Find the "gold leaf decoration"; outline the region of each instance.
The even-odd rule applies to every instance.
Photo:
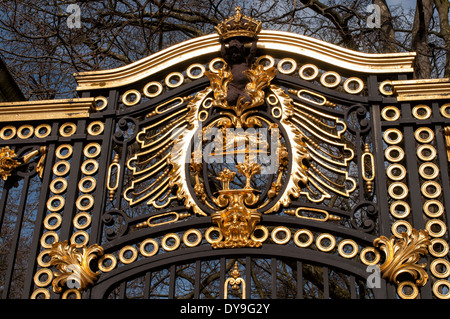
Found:
[[[54,272],[54,278],[52,282],[53,289],[55,293],[61,293],[64,286],[70,288],[74,288],[80,291],[85,290],[89,285],[93,285],[100,273],[92,270],[90,266],[91,261],[103,255],[104,251],[102,247],[96,244],[89,247],[85,247],[77,248],[75,244],[69,244],[67,240],[63,242],[55,242],[52,246],[51,250],[49,254],[51,257],[51,265],[56,267],[59,272]]]
[[[425,270],[426,264],[424,263],[420,264],[418,263],[422,255],[428,254],[427,248],[431,243],[429,235],[426,230],[419,230],[413,229],[410,235],[405,232],[401,233],[402,238],[398,239],[394,236],[389,239],[384,236],[375,239],[373,243],[375,247],[380,249],[385,255],[385,262],[380,266],[380,270],[384,279],[396,284],[400,284],[399,275],[402,274],[409,274],[415,279],[415,285],[424,286],[428,280],[428,276]]]

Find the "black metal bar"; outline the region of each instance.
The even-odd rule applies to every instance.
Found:
[[[47,148],[47,152],[41,189],[35,222],[33,234],[33,239],[30,248],[30,255],[27,263],[28,265],[27,272],[25,278],[23,294],[23,298],[26,299],[30,297],[34,284],[33,278],[36,267],[36,258],[39,253],[40,242],[40,238],[42,234],[43,222],[46,212],[46,204],[49,192],[49,188],[48,186],[52,177],[52,169],[54,157],[55,145],[51,143]],[[53,132],[58,123],[54,123],[52,130]]]
[[[323,272],[323,295],[324,299],[328,299],[330,298],[329,287],[329,270],[327,266],[325,266],[322,268]]]
[[[194,289],[194,299],[199,299],[200,295],[200,289],[201,283],[200,279],[201,275],[201,260],[196,260],[195,265],[195,270]]]
[[[303,299],[303,284],[304,286],[303,279],[303,265],[302,261],[297,261],[296,264],[296,268],[297,276],[296,281],[297,279],[297,293],[296,298],[299,299]]]
[[[272,299],[276,299],[277,297],[277,259],[275,258],[271,258],[271,285],[272,283],[271,292],[271,297]]]
[[[252,265],[251,258],[250,256],[246,256],[245,261],[245,283],[246,281],[245,289],[246,297],[247,299],[251,299],[251,277]]]
[[[151,284],[151,272],[147,272],[145,276],[144,285],[144,299],[149,299],[150,288]]]
[[[169,282],[169,293],[168,298],[170,299],[174,299],[175,293],[175,284],[176,270],[176,266],[175,264],[171,264],[169,269],[170,273]]]
[[[220,260],[220,278],[219,297],[220,299],[224,299],[224,289],[226,270],[226,261],[225,257],[221,257]]]
[[[30,180],[30,176],[27,174],[23,180],[23,184],[21,192],[20,203],[17,210],[17,217],[13,236],[11,240],[11,247],[10,245],[7,261],[7,268],[3,293],[2,299],[7,299],[10,291],[12,282],[12,278],[14,270],[15,261],[17,253],[19,239],[20,237],[20,232],[24,215],[25,205],[27,201],[27,197]]]

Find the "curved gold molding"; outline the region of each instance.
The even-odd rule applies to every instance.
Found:
[[[396,73],[413,72],[413,63],[416,52],[381,54],[373,54],[363,53],[343,48],[339,46],[309,37],[288,32],[269,30],[262,30],[259,35],[258,48],[266,53],[284,52],[288,56],[296,55],[308,57],[346,69],[357,72],[374,73]],[[169,67],[208,55],[221,52],[218,34],[211,34],[183,42],[130,64],[115,69],[75,73],[74,76],[78,84],[77,91],[119,87],[133,83],[155,74]]]

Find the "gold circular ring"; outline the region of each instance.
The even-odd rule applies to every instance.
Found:
[[[404,150],[400,147],[395,145],[391,146],[389,146],[385,151],[385,156],[388,161],[393,162],[398,162],[402,161],[405,155],[405,154]],[[395,155],[395,153],[399,154],[397,156],[393,155],[394,152]]]
[[[158,252],[159,248],[159,246],[158,242],[154,239],[148,238],[149,239],[145,239],[140,245],[140,249],[139,250],[142,255],[146,257],[150,257],[154,255]],[[153,249],[151,251],[147,251],[145,247],[150,244],[153,245]]]
[[[51,266],[51,259],[50,254],[51,250],[49,249],[45,250],[42,250],[44,251],[40,252],[37,258],[38,265],[41,267],[47,268]],[[47,263],[46,261],[45,263],[44,258],[45,256],[49,256]]]
[[[283,74],[290,74],[294,73],[297,67],[297,64],[295,60],[291,58],[286,58],[282,59],[278,62],[277,67],[278,71]],[[285,69],[283,68],[284,64],[291,64],[291,66],[289,69]]]
[[[444,210],[443,204],[440,201],[432,199],[433,200],[428,200],[424,203],[423,208],[424,212],[428,217],[435,218],[439,217],[443,214]],[[430,210],[432,209],[429,208],[433,205],[434,205],[438,208],[434,212]]]
[[[44,227],[48,230],[54,230],[60,227],[60,226],[62,222],[62,217],[60,214],[56,213],[51,213],[47,215],[44,220]],[[53,225],[49,223],[52,219],[53,220],[56,219],[56,221]]]
[[[341,80],[341,76],[336,72],[332,71],[328,71],[324,73],[323,73],[320,79],[321,84],[326,87],[331,88],[337,87],[340,84]],[[329,77],[334,77],[334,81],[332,82],[328,82],[325,80]]]
[[[209,97],[205,99],[202,104],[203,108],[208,109],[212,107],[213,103],[213,99],[210,97]]]
[[[51,270],[47,268],[43,268],[39,270],[38,270],[35,275],[34,278],[34,283],[39,287],[45,287],[49,285],[52,282],[53,278],[53,274]],[[41,281],[40,277],[45,274],[46,276],[47,274],[47,278],[45,281]]]
[[[53,243],[58,242],[59,240],[59,235],[54,231],[50,231],[45,233],[44,233],[41,238],[40,243],[43,248],[52,248]],[[53,240],[51,243],[47,243],[47,239],[50,237],[54,239]]]
[[[272,67],[274,67],[275,63],[275,59],[272,56],[268,55],[264,55],[257,58],[258,59],[254,62],[257,64],[261,64],[261,60],[262,61],[266,60],[269,61],[269,65],[265,66],[264,65],[264,70],[266,70]]]
[[[85,176],[79,181],[78,186],[79,190],[84,193],[89,193],[93,191],[95,189],[96,185],[96,180],[94,177],[90,176]],[[84,184],[88,182],[90,182],[90,186],[86,187],[85,186]]]
[[[284,226],[277,226],[272,230],[271,237],[273,241],[277,244],[281,245],[285,244],[289,242],[291,238],[291,234],[290,229]],[[279,239],[277,236],[278,232],[282,232],[286,235],[285,236],[283,239]]]
[[[379,252],[373,247],[365,247],[360,253],[360,261],[366,265],[376,265],[380,261],[381,257]],[[366,255],[369,253],[373,253],[374,255],[374,259],[371,261],[366,258]]]
[[[95,105],[94,110],[99,111],[103,110],[107,107],[108,103],[108,99],[102,96],[98,96],[94,98]],[[99,106],[98,103],[99,101],[103,103]]]
[[[198,120],[202,122],[206,121],[208,117],[209,116],[208,111],[204,110],[201,110],[198,114]]]
[[[273,94],[269,94],[271,95],[268,95],[266,99],[268,104],[272,106],[274,106],[278,105],[279,102],[277,97]]]
[[[445,103],[447,104],[442,105],[440,108],[441,115],[447,118],[450,118],[450,103]]]
[[[294,243],[299,247],[305,248],[311,245],[314,239],[313,233],[309,230],[305,229],[301,229],[297,231],[294,236]],[[306,235],[307,236],[307,240],[303,242],[303,241],[300,240],[300,236],[302,235]]]
[[[0,130],[0,138],[4,140],[9,140],[15,137],[16,135],[17,130],[14,126],[8,125],[4,127]],[[5,133],[10,132],[10,134],[8,135]]]
[[[431,116],[432,112],[430,107],[426,105],[421,104],[414,107],[413,106],[412,112],[413,116],[417,119],[427,119]],[[421,112],[421,111],[425,114],[420,114]]]
[[[395,128],[390,128],[385,131],[383,135],[383,139],[384,139],[386,143],[393,145],[397,144],[401,142],[403,138],[403,135],[401,131]]]
[[[75,295],[75,299],[81,299],[81,292],[78,290],[74,288],[66,290],[66,291],[63,293],[61,298],[64,299],[68,299],[71,294],[73,294]]]
[[[65,160],[61,160],[61,161],[56,162],[53,167],[53,172],[55,175],[60,177],[65,175],[69,172],[70,168],[70,164],[69,162]],[[60,170],[61,167],[63,167],[63,170]]]
[[[217,63],[222,63],[223,65],[221,69],[225,69],[227,65],[226,61],[222,58],[216,58],[212,60],[211,60],[208,67],[209,67],[209,70],[214,73],[218,73],[219,71],[219,69],[214,66]]]
[[[336,242],[335,237],[328,233],[324,233],[320,235],[319,235],[316,240],[316,245],[318,249],[324,252],[329,252],[334,249]],[[324,246],[321,241],[325,239],[327,239],[331,242],[330,243],[328,246]]]
[[[182,73],[178,72],[171,72],[165,79],[165,84],[170,88],[174,88],[178,87],[182,85],[184,81],[184,77]],[[179,80],[174,83],[172,83],[171,79],[175,78],[176,76],[178,79]]]
[[[101,148],[100,144],[96,143],[90,143],[85,146],[84,150],[83,154],[84,152],[85,157],[89,158],[93,158],[97,157],[100,153],[101,152]],[[94,152],[92,153],[89,151],[93,148],[94,148]]]
[[[30,298],[31,299],[37,299],[38,296],[42,294],[44,295],[44,299],[50,299],[50,291],[49,293],[48,289],[42,288],[37,288],[32,294]]]
[[[444,257],[448,254],[449,250],[449,247],[448,242],[441,238],[434,238],[431,240],[431,244],[428,246],[428,250],[432,256],[437,257]],[[438,251],[435,247],[435,245],[440,245],[442,246],[442,250]]]
[[[421,191],[424,196],[428,198],[433,199],[438,198],[441,193],[441,185],[434,181],[428,181],[424,183],[423,183],[421,187]],[[430,192],[428,189],[429,188],[434,188],[435,190],[434,192]]]
[[[87,131],[89,135],[94,136],[96,136],[102,134],[104,130],[104,123],[101,121],[94,121],[88,125]]]
[[[439,174],[439,169],[436,164],[435,164],[431,162],[426,162],[422,164],[421,164],[419,168],[419,174],[425,179],[435,179]],[[432,171],[432,173],[427,172],[427,169]]]
[[[134,89],[133,89],[126,91],[122,96],[122,103],[127,106],[133,106],[139,103],[141,99],[141,95],[139,91]],[[135,97],[135,99],[131,101],[127,100],[130,95],[134,95]]]
[[[406,232],[410,237],[412,230],[412,226],[406,221],[402,220],[398,220],[392,224],[391,230],[394,236],[398,238],[402,238],[401,234],[404,232],[398,232],[398,228],[402,226],[406,228]]]
[[[401,283],[400,283],[397,288],[397,294],[403,299],[415,299],[418,295],[419,292],[417,287],[413,282],[409,281],[405,281]],[[411,287],[412,291],[410,294],[406,294],[403,290],[405,286]]]
[[[35,129],[35,136],[39,138],[44,138],[51,134],[51,126],[48,124],[39,124]],[[45,130],[44,132],[40,132],[43,130]]]
[[[318,75],[319,74],[319,70],[318,67],[313,64],[304,64],[299,70],[299,75],[302,79],[310,81],[310,80],[314,80]],[[305,72],[305,70],[311,70],[313,71],[311,75],[307,75],[303,72]]]
[[[263,242],[267,239],[269,235],[269,231],[268,231],[267,227],[266,227],[262,225],[257,225],[259,226],[256,226],[252,234],[251,235],[251,239],[256,242]],[[263,232],[263,236],[261,237],[256,237],[255,233],[257,232],[255,231],[259,231],[259,230]]]
[[[27,124],[20,126],[17,130],[17,136],[21,139],[27,139],[31,137],[33,135],[34,131],[34,127],[28,124]],[[28,133],[23,133],[24,130],[28,130]]]
[[[77,200],[76,201],[76,207],[81,211],[86,211],[90,209],[91,209],[94,204],[94,198],[92,195],[88,194],[84,194],[80,196],[79,196]],[[83,200],[84,201],[87,200],[88,202],[87,204],[83,204]]]
[[[138,255],[137,249],[134,247],[130,245],[127,245],[120,250],[119,255],[119,259],[122,263],[127,264],[129,264],[133,262],[137,259]],[[125,254],[126,252],[130,252],[132,253],[131,257],[127,258],[126,259]]]
[[[446,225],[445,224],[442,220],[436,219],[431,219],[426,223],[425,227],[428,232],[430,236],[435,237],[441,237],[446,233],[447,229]],[[438,230],[440,231],[437,231],[433,230],[433,229],[436,224],[440,229]]]
[[[276,106],[271,108],[271,113],[273,117],[279,119],[277,118],[281,118],[282,114],[282,109],[280,107]]]
[[[400,200],[406,198],[408,194],[408,188],[404,183],[398,182],[393,182],[388,188],[388,192],[390,196],[394,199]],[[395,191],[399,189],[401,189],[401,191],[402,192],[398,193]]]
[[[432,261],[430,265],[430,269],[433,275],[438,278],[446,278],[450,276],[450,262],[447,261],[447,260],[440,258]],[[444,272],[440,272],[438,269],[439,264],[440,265],[442,265],[445,270]]]
[[[432,288],[434,295],[440,299],[450,299],[450,283],[448,280],[440,279],[433,284],[433,288]],[[446,286],[448,291],[446,294],[441,293],[439,288],[442,286]]]
[[[421,127],[417,129],[414,134],[416,140],[421,143],[428,143],[432,142],[434,138],[434,134],[433,130],[427,127]],[[426,137],[422,137],[423,132],[424,133],[428,136]]]
[[[70,239],[71,244],[75,245],[77,249],[87,245],[89,241],[89,235],[86,231],[82,230],[79,230],[74,233],[73,234]],[[77,241],[75,241],[81,237],[83,237],[83,239],[81,243],[77,243]]]
[[[144,95],[150,98],[153,98],[158,96],[162,93],[163,89],[163,85],[159,82],[155,81],[151,81],[153,82],[150,82],[144,86],[143,91]],[[153,87],[156,87],[156,90],[152,93],[148,90]]]
[[[189,66],[186,71],[187,76],[191,79],[198,79],[203,77],[205,73],[205,68],[202,64],[196,63]],[[194,70],[199,68],[200,72],[200,73],[196,75],[191,72]]]
[[[64,192],[67,189],[68,183],[66,179],[62,177],[58,177],[54,179],[53,179],[50,184],[50,189],[52,193],[56,194],[60,194]],[[59,188],[57,188],[57,184],[58,186],[59,184],[63,185]]]
[[[74,217],[73,222],[74,227],[81,230],[89,227],[91,223],[91,217],[89,213],[85,212],[80,212]],[[87,220],[83,223],[79,222],[81,221],[79,220],[83,218]]]
[[[435,148],[431,145],[429,144],[425,144],[420,146],[417,148],[417,156],[423,161],[431,161],[435,158],[437,153]],[[429,152],[429,154],[423,153],[427,151]]]
[[[346,92],[350,94],[359,94],[364,88],[364,83],[360,78],[356,77],[351,77],[346,80],[345,81],[343,87]],[[354,82],[358,84],[358,87],[354,89],[352,89],[350,88],[350,84]]]
[[[381,112],[381,116],[382,116],[384,120],[389,121],[395,121],[399,119],[401,115],[400,111],[397,107],[393,106],[385,106]],[[391,114],[392,112],[392,116]]]
[[[205,233],[205,239],[206,239],[208,243],[212,244],[220,242],[223,238],[223,235],[220,229],[220,228],[213,226],[207,229]],[[213,231],[215,231],[219,233],[218,238],[214,239],[210,237],[210,236]]]
[[[338,246],[338,251],[341,256],[345,258],[351,258],[355,257],[358,253],[358,246],[356,242],[350,239],[345,239],[340,242]],[[346,245],[350,245],[352,247],[352,251],[349,253],[345,252],[344,249]]]
[[[391,95],[393,94],[392,83],[390,80],[386,80],[386,81],[381,82],[379,86],[379,91],[384,95]],[[391,89],[389,90],[386,89],[386,86],[390,86]]]
[[[50,197],[47,202],[47,209],[52,212],[56,212],[60,210],[64,207],[65,203],[65,200],[63,196],[59,195],[55,195],[51,197]],[[59,205],[58,203],[55,207],[54,203],[56,202],[59,201]]]
[[[59,129],[59,134],[63,137],[69,137],[75,134],[77,127],[74,123],[70,122],[65,122],[67,123],[62,124]]]
[[[188,229],[183,235],[182,240],[183,238],[183,243],[188,247],[194,247],[200,244],[202,240],[202,235],[200,231],[196,229]],[[190,241],[189,238],[190,235],[192,235],[196,236],[196,239],[194,241]]]
[[[404,166],[400,164],[390,164],[386,171],[387,176],[392,180],[397,181],[399,181],[405,178],[407,173],[407,172]],[[394,174],[395,170],[396,172],[398,169],[399,173],[398,175]]]
[[[390,214],[396,218],[401,219],[408,217],[410,213],[410,207],[408,203],[404,201],[396,201],[392,203],[390,207]],[[403,207],[403,212],[400,213],[398,209],[396,208],[400,207],[398,206]]]
[[[81,166],[81,170],[83,174],[88,175],[92,175],[96,173],[99,167],[99,163],[95,160],[94,159],[91,159],[84,161]],[[92,165],[92,169],[88,169],[89,164],[90,165]]]
[[[99,259],[98,263],[98,267],[100,271],[104,272],[108,272],[112,270],[116,267],[117,263],[117,260],[115,256],[111,254],[105,254]],[[111,263],[109,266],[105,266],[104,263],[105,260],[109,260]]]
[[[67,159],[71,156],[73,152],[73,148],[72,145],[68,144],[62,144],[56,149],[55,153],[57,158],[60,159]],[[64,154],[62,153],[66,151],[66,153]]]
[[[161,241],[161,246],[167,251],[172,251],[177,249],[180,245],[180,239],[178,235],[174,233],[169,233],[164,236]],[[169,239],[172,239],[176,242],[171,246],[170,247],[167,243],[167,242]]]

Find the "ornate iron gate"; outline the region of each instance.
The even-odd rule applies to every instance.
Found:
[[[448,234],[450,118],[449,79],[412,80],[414,53],[370,55],[347,50],[310,38],[286,32],[262,30],[259,22],[245,16],[237,8],[236,15],[217,26],[218,33],[181,43],[123,68],[77,74],[79,99],[2,103],[0,117],[0,186],[0,282],[2,298],[400,298],[450,298]]]

